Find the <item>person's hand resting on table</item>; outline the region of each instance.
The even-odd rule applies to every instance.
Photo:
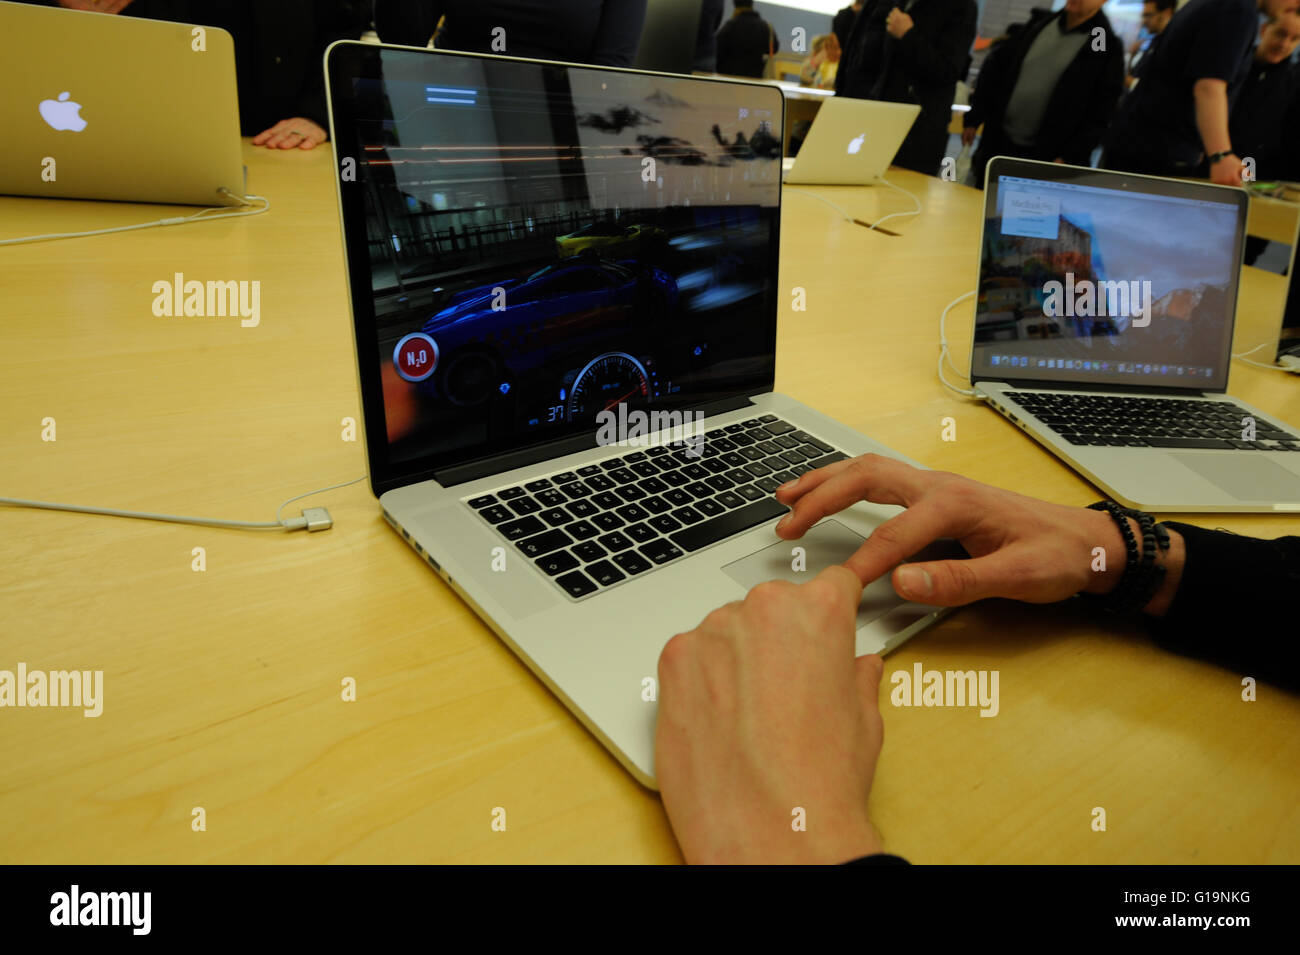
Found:
[[[327,140],[329,135],[323,128],[312,120],[301,117],[292,117],[281,121],[257,134],[252,140],[252,145],[264,145],[268,148],[290,149],[294,148],[311,149]]]

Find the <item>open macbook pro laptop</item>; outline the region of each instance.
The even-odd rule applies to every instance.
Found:
[[[798,543],[778,540],[772,526],[786,510],[772,495],[779,483],[826,463],[886,447],[772,389],[776,357],[782,93],[771,85],[340,42],[327,51],[328,89],[370,478],[385,518],[643,784],[654,787],[652,683],[664,643],[765,579],[801,580],[847,558],[895,508],[860,504],[822,522]],[[888,651],[936,619],[940,609],[900,602],[886,577],[866,589],[859,617],[857,653]]]
[[[997,157],[988,166],[970,376],[975,389],[998,411],[1123,504],[1151,511],[1300,511],[1300,431],[1226,394],[1249,197],[1239,188]]]
[[[920,106],[837,97],[827,97],[820,106],[796,158],[786,160],[785,181],[791,184],[819,184],[872,185],[883,177],[920,111]]]
[[[7,133],[0,154],[0,194],[217,206],[242,204],[245,193],[233,43],[229,33],[216,28],[0,1],[0,62],[4,63],[5,89],[0,101],[0,127]]]

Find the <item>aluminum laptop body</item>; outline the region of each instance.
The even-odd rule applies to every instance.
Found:
[[[1121,503],[1144,510],[1170,512],[1275,511],[1300,512],[1300,434],[1292,425],[1226,395],[1249,197],[1244,190],[1204,183],[997,157],[988,166],[970,376],[975,390],[996,410]]]
[[[370,477],[385,519],[643,785],[653,788],[657,661],[665,642],[765,579],[803,580],[848,556],[896,507],[858,505],[822,522],[798,543],[777,539],[770,490],[786,478],[764,460],[807,469],[823,456],[893,453],[856,431],[774,391],[783,98],[778,88],[763,84],[343,42],[326,51],[331,121]],[[857,653],[889,651],[936,619],[943,610],[901,602],[886,578],[867,587],[859,615]],[[700,420],[693,439],[664,415]],[[608,414],[628,419],[610,445]],[[719,522],[746,526],[717,540]]]
[[[6,131],[4,150],[0,150],[0,194],[213,206],[236,205],[245,192],[232,37],[221,29],[0,1],[0,62],[5,63],[5,94],[0,100],[0,124]]]
[[[785,172],[785,182],[792,184],[809,184],[872,185],[883,177],[920,111],[920,106],[832,96],[823,101],[796,157]]]

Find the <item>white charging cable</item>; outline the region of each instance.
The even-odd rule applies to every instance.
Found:
[[[252,522],[140,512],[1,497],[0,504],[19,507],[76,512],[89,514],[246,530],[264,530],[281,529],[290,531],[304,529],[313,532],[328,529],[332,526],[332,519],[324,507],[304,508],[299,517],[285,519],[281,516],[284,508],[294,502],[313,495],[349,486],[366,479],[367,474],[357,479],[313,490],[284,501],[277,510],[275,520],[271,522]]]
[[[270,203],[267,198],[255,195],[238,197],[223,187],[217,191],[239,201],[246,208],[231,211],[229,207],[216,207],[206,208],[190,215],[166,218],[137,224],[77,232],[46,234],[0,240],[0,245],[12,245],[123,232],[172,225],[188,224],[226,218],[248,216],[262,214],[269,210]],[[257,200],[261,206],[247,200]]]
[[[959,303],[975,294],[974,292],[967,292],[948,303],[941,312],[939,327],[940,339],[940,352],[937,369],[939,378],[942,384],[956,393],[983,401],[984,397],[972,389],[963,389],[949,382],[944,373],[945,360],[955,373],[959,375],[963,374],[953,363],[946,334],[946,319],[950,310]]]

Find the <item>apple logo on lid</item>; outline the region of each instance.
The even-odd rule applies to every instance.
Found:
[[[865,140],[865,133],[861,133],[850,141],[847,148],[848,154],[853,155],[858,153],[862,146]]]
[[[69,99],[70,93],[66,91],[59,94],[57,100],[46,99],[40,102],[39,111],[42,117],[49,126],[55,130],[80,132],[86,127],[87,121],[80,116],[81,104]]]

